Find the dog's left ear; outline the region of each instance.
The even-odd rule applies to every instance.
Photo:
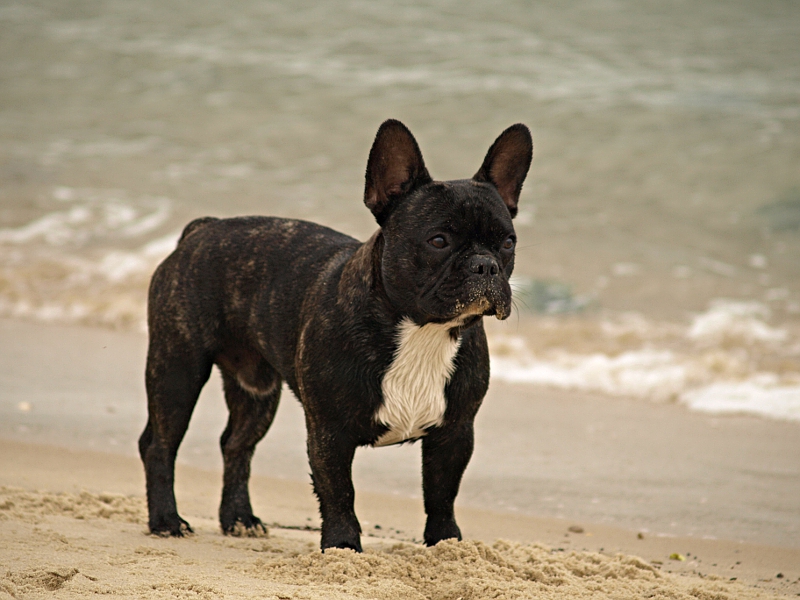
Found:
[[[369,155],[366,172],[364,201],[375,217],[381,227],[397,199],[432,181],[426,168],[416,140],[406,126],[399,121],[391,119],[384,122],[379,129]]]
[[[507,207],[512,217],[516,216],[520,192],[532,160],[533,147],[531,134],[529,130],[524,124],[519,123],[509,127],[497,138],[488,151],[481,167],[472,180],[491,184],[496,188]]]

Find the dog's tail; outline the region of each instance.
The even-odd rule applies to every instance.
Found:
[[[201,217],[190,222],[184,229],[179,240],[179,244],[187,237],[199,228],[211,222],[218,221],[219,219],[212,217]]]

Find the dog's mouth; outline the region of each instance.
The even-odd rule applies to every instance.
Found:
[[[420,300],[418,306],[430,317],[438,322],[457,321],[465,322],[476,320],[484,316],[494,316],[499,320],[506,320],[511,314],[511,289],[504,277],[482,278],[475,277],[460,281],[453,279],[431,288]]]
[[[499,320],[503,320],[510,316],[511,308],[510,297],[504,294],[492,287],[482,293],[476,297],[470,299],[466,302],[460,301],[456,302],[454,309],[454,316],[462,319],[474,316],[494,316]]]

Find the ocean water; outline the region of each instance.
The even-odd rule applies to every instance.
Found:
[[[717,299],[706,311],[695,315],[688,326],[672,323],[654,323],[637,314],[608,315],[595,321],[575,320],[569,323],[539,319],[537,330],[509,335],[496,327],[490,337],[493,377],[499,380],[602,393],[614,396],[636,397],[659,402],[677,401],[696,411],[720,414],[746,414],[800,422],[800,372],[797,360],[800,342],[785,329],[773,327],[767,323],[771,313],[764,303]],[[541,342],[542,338],[566,333],[574,339],[576,325],[584,342],[563,343]]]
[[[362,201],[364,165],[375,130],[386,117],[400,118],[415,132],[434,178],[466,178],[475,172],[492,140],[508,125],[522,120],[533,132],[536,156],[519,205],[516,315],[507,322],[490,324],[495,378],[682,403],[698,411],[749,413],[783,419],[800,420],[800,55],[797,51],[800,5],[793,3],[602,0],[578,2],[392,2],[138,1],[99,0],[1,1],[0,15],[0,316],[142,329],[148,279],[155,265],[170,252],[184,223],[200,215],[272,214],[318,221],[364,239],[376,228]]]

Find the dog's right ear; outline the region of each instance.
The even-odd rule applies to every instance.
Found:
[[[396,200],[432,180],[426,168],[416,140],[406,126],[397,120],[389,119],[380,126],[370,152],[366,172],[364,201],[375,217],[379,225],[383,225]]]

